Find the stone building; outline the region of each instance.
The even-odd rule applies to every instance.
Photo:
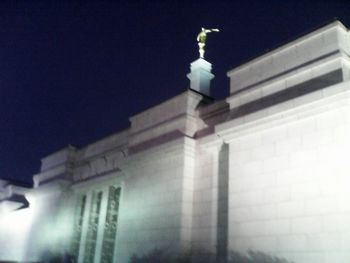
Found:
[[[227,75],[230,79],[230,95],[225,100],[215,101],[210,96],[211,64],[203,59],[193,61],[189,75],[191,88],[176,96],[130,118],[130,127],[79,149],[69,146],[42,159],[40,172],[33,177],[34,189],[17,188],[4,181],[0,186],[1,213],[0,222],[0,260],[25,261],[41,261],[50,253],[56,251],[73,255],[75,262],[127,262],[133,253],[140,255],[158,248],[177,253],[190,249],[211,251],[224,258],[230,250],[244,252],[250,249],[286,258],[297,263],[350,263],[350,164],[349,160],[350,138],[350,33],[340,22],[336,21],[267,53],[229,71]]]

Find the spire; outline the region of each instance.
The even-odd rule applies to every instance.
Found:
[[[200,58],[195,61],[191,63],[191,68],[190,66],[191,71],[187,76],[190,80],[190,88],[200,93],[210,96],[210,82],[214,77],[214,76],[211,72],[212,67],[211,63],[210,63],[202,58]]]
[[[200,93],[210,96],[210,81],[215,77],[211,72],[212,66],[209,62],[204,59],[205,47],[207,36],[208,33],[219,32],[219,29],[207,29],[202,27],[197,37],[197,40],[199,48],[199,59],[191,63],[191,72],[187,76],[190,80],[190,88]]]

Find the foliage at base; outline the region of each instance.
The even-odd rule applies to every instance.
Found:
[[[267,254],[262,252],[249,250],[246,254],[240,253],[235,251],[231,251],[227,259],[218,259],[214,254],[203,251],[191,251],[182,255],[175,256],[170,254],[166,250],[156,249],[149,253],[141,256],[133,255],[129,263],[294,263],[285,259]]]

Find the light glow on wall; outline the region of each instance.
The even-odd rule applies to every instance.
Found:
[[[34,216],[33,209],[27,208],[16,211],[13,211],[1,214],[0,219],[0,242],[2,246],[0,250],[0,260],[28,260],[27,255],[26,257],[27,249],[28,239]]]

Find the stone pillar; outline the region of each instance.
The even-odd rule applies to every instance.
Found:
[[[205,60],[201,58],[200,58],[195,61],[191,63],[191,71],[187,76],[190,80],[190,88],[200,93],[205,95],[210,96],[210,82],[214,77],[214,76],[211,72],[212,67],[211,63],[210,63]]]

